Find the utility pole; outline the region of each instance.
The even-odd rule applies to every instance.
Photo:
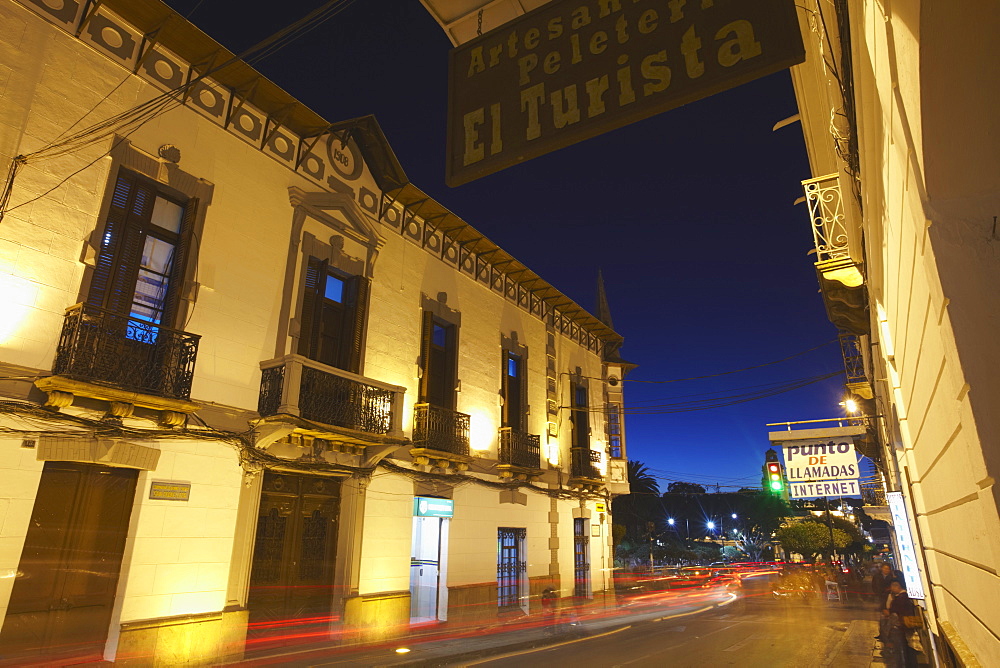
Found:
[[[830,497],[824,497],[826,501],[826,516],[830,539],[830,561],[833,562],[833,557],[835,548],[834,537],[831,514],[830,511]]]
[[[654,522],[647,522],[647,528],[649,536],[649,557],[650,573],[652,574],[654,567],[653,544],[653,534],[655,526]]]

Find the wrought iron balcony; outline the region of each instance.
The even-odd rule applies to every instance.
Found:
[[[262,374],[258,410],[262,417],[284,414],[297,416],[309,421],[371,434],[401,437],[401,407],[404,388],[367,378],[313,361],[298,355],[289,355],[261,364]]]
[[[415,448],[422,448],[464,456],[469,456],[470,432],[470,416],[456,411],[426,403],[414,405],[414,419],[412,439]]]
[[[867,296],[860,249],[861,233],[856,223],[860,220],[860,213],[852,193],[842,192],[840,174],[835,173],[802,182],[809,211],[817,258],[815,265],[820,286],[829,319],[840,329],[853,334],[867,334],[870,326],[867,308]]]
[[[818,262],[843,259],[850,259],[849,238],[844,205],[842,201],[839,174],[835,173],[820,177],[802,181],[811,221]]]
[[[189,399],[200,336],[164,327],[124,314],[113,313],[88,304],[77,304],[67,309],[53,367],[54,375],[135,392],[177,399]]]
[[[571,478],[583,478],[591,480],[601,480],[602,476],[600,471],[597,467],[601,460],[600,453],[588,448],[571,448]]]
[[[882,483],[861,482],[860,487],[862,501],[865,506],[887,506],[887,501]]]
[[[540,437],[515,430],[509,427],[504,427],[499,430],[499,464],[531,469],[540,469]]]

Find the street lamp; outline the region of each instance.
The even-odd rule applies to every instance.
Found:
[[[858,403],[853,397],[849,397],[839,404],[844,407],[846,413],[852,415],[858,412],[860,408]]]
[[[715,525],[714,521],[708,521],[706,524],[707,529],[714,531],[716,525]]]
[[[675,519],[673,518],[668,518],[668,520],[667,521],[670,526],[674,526],[675,522]]]
[[[734,513],[731,515],[732,519],[737,519],[737,515],[738,514]]]

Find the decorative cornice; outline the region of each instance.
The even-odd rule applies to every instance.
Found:
[[[124,390],[108,386],[91,383],[57,375],[37,379],[34,384],[41,390],[47,393],[62,392],[77,396],[112,402],[123,403],[154,410],[174,412],[188,414],[195,412],[200,408],[200,404],[191,401],[157,396]]]

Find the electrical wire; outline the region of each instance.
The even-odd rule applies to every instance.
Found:
[[[669,402],[652,405],[621,405],[616,409],[623,415],[654,415],[700,411],[731,406],[758,400],[797,390],[844,374],[842,369],[833,372],[816,376],[795,379],[778,383],[771,383],[756,387],[762,388],[749,392]],[[561,408],[576,413],[581,412],[598,414],[607,412],[607,408],[603,406],[588,407],[562,406]],[[720,390],[703,394],[714,395],[733,390]],[[685,395],[689,396],[704,396],[702,395]]]
[[[655,406],[648,406],[635,408],[623,407],[622,412],[626,415],[651,415],[699,411],[731,406],[771,397],[796,390],[832,378],[843,375],[844,371],[840,370],[835,372],[809,378],[798,379],[776,388],[771,388],[749,393],[664,404]]]
[[[43,436],[57,438],[104,439],[131,438],[146,440],[182,439],[187,438],[220,442],[237,449],[241,467],[248,471],[258,471],[273,466],[306,472],[348,473],[354,477],[369,479],[379,468],[391,473],[404,475],[414,480],[457,486],[472,484],[499,490],[526,489],[555,498],[572,499],[607,498],[605,493],[569,489],[564,487],[546,488],[527,481],[513,480],[502,482],[493,481],[466,474],[438,474],[411,469],[383,459],[372,467],[356,467],[309,459],[292,460],[274,455],[254,446],[252,431],[242,433],[211,428],[200,416],[194,416],[205,428],[146,429],[125,425],[116,421],[100,420],[44,408],[34,403],[11,399],[0,401],[0,414],[20,420],[22,428],[0,425],[0,434]]]
[[[721,394],[724,392],[731,392],[741,390],[748,390],[785,385],[791,381],[773,381],[773,382],[747,386],[743,386],[738,388],[719,390],[714,390],[705,392],[688,394],[662,398],[630,401],[631,407],[640,407],[644,404],[655,404],[659,402],[669,402],[678,399],[693,397],[703,397]]]
[[[734,370],[705,375],[692,377],[666,380],[652,380],[624,379],[624,382],[628,382],[650,384],[664,384],[724,376],[774,365],[791,360],[813,351],[818,350],[826,346],[839,341],[839,337],[833,339],[811,348],[799,352],[784,358]]]
[[[65,131],[59,135],[60,141],[55,141],[31,153],[15,156],[12,160],[4,187],[0,194],[0,222],[6,213],[17,209],[46,196],[76,175],[113,151],[122,139],[85,166],[74,172],[40,195],[11,207],[7,206],[17,174],[21,167],[31,161],[53,158],[80,151],[98,143],[115,134],[127,136],[147,123],[184,102],[183,93],[206,77],[238,61],[252,58],[257,62],[271,55],[353,4],[354,0],[331,0],[304,17],[271,35],[248,49],[199,75],[186,83],[109,118],[67,136]],[[123,81],[97,103],[96,107],[122,85]],[[71,129],[94,110],[90,109],[80,120],[72,124]]]

